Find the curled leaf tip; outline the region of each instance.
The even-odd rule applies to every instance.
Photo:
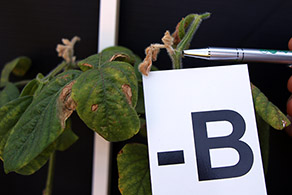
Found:
[[[118,58],[125,58],[129,60],[129,56],[124,54],[115,54],[114,57],[113,55],[109,61],[114,61]]]
[[[152,63],[152,62],[157,60],[157,57],[159,53],[161,48],[165,48],[171,57],[174,53],[174,50],[172,46],[173,46],[174,42],[174,38],[170,35],[169,31],[166,31],[162,39],[163,44],[157,44],[159,43],[153,44],[152,44],[148,47],[145,50],[146,56],[143,61],[139,66],[139,70],[143,75],[148,76],[149,73],[151,69]]]
[[[211,15],[211,13],[207,12],[205,13],[204,13],[200,15],[202,19],[206,19],[210,17]]]
[[[158,52],[159,52],[159,48],[158,48],[153,45],[150,46],[145,49],[146,56],[142,63],[140,63],[139,67],[139,71],[144,75],[148,76],[149,73],[151,69],[152,63],[153,60],[154,62],[157,58]]]
[[[173,55],[174,54],[174,50],[172,46],[174,42],[174,38],[171,36],[169,31],[166,31],[163,38],[162,37],[162,42],[163,42],[166,49],[169,54],[169,55]]]

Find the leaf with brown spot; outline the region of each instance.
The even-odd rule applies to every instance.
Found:
[[[19,120],[13,128],[5,146],[3,154],[5,172],[9,172],[18,170],[27,165],[53,143],[62,133],[64,131],[65,121],[69,116],[76,105],[72,100],[70,95],[71,93],[71,89],[75,79],[80,75],[81,71],[71,70],[57,76],[57,77],[51,80],[48,84],[44,86],[41,93],[34,97],[32,102],[25,111]]]
[[[75,82],[75,80],[68,84],[62,89],[57,102],[57,107],[60,109],[59,114],[59,118],[61,122],[62,126],[62,128],[65,128],[65,121],[69,118],[76,107],[76,103],[74,101],[71,96],[72,87]]]
[[[122,54],[119,53],[117,54],[116,54],[113,56],[112,57],[109,61],[124,61],[124,59],[129,60],[130,60],[130,57],[128,55],[124,54],[120,53]]]
[[[132,105],[132,91],[130,86],[126,84],[122,85],[122,88],[123,92],[125,95],[129,104]]]
[[[98,68],[92,69],[82,73],[73,86],[72,91],[72,97],[77,105],[76,110],[80,118],[84,121],[87,126],[98,133],[108,141],[120,141],[128,139],[138,133],[140,125],[139,118],[135,110],[135,106],[137,105],[137,98],[138,94],[137,87],[137,80],[133,66],[126,62],[114,61],[103,64]],[[95,105],[99,105],[97,110]]]
[[[93,112],[97,110],[98,108],[98,104],[93,104],[91,107],[91,109]]]
[[[113,46],[115,47],[110,47],[105,49],[101,52],[97,54],[92,55],[85,59],[78,62],[78,65],[82,71],[85,71],[89,70],[93,68],[97,68],[111,61],[120,61],[129,63],[133,65],[134,65],[136,58],[135,59],[135,54],[130,50],[124,47],[118,46]]]

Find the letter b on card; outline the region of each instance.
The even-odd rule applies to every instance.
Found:
[[[266,195],[266,190],[254,113],[247,65],[226,66],[151,72],[148,77],[143,77],[143,85],[144,89],[150,164],[152,191],[154,195],[173,195],[182,194],[187,195],[198,194],[213,195],[217,194],[232,195]]]

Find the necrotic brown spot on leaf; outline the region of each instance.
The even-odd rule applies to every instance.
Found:
[[[126,84],[122,85],[123,94],[124,93],[129,104],[132,105],[132,91],[130,86]]]
[[[62,90],[59,97],[58,101],[59,113],[58,112],[59,116],[61,122],[62,128],[65,128],[65,122],[70,116],[75,109],[77,105],[75,101],[72,99],[71,95],[72,87],[75,82],[76,81],[72,81],[72,82],[65,86]]]
[[[124,54],[115,54],[114,57],[113,55],[109,61],[114,61],[119,58],[129,59],[129,56]]]
[[[85,63],[83,64],[82,65],[82,66],[86,66],[92,68],[94,67],[90,64],[86,63]]]
[[[98,108],[98,104],[93,104],[91,107],[91,109],[93,112],[97,110]]]

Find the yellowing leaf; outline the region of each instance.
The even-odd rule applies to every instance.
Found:
[[[117,159],[119,175],[119,189],[122,195],[151,195],[150,173],[149,168],[148,161],[147,146],[143,144],[126,144],[123,148],[119,153]]]
[[[85,123],[89,127],[98,133],[108,141],[120,141],[128,139],[138,133],[140,125],[138,116],[135,110],[135,107],[137,103],[137,80],[132,66],[125,62],[114,61],[103,64],[99,67],[87,71],[81,74],[72,88],[72,97],[77,105],[76,110],[79,116]]]
[[[281,130],[290,125],[290,121],[288,119],[274,104],[270,102],[266,96],[255,86],[251,84],[252,93],[255,109],[257,114],[267,123],[274,128],[278,130]]]

